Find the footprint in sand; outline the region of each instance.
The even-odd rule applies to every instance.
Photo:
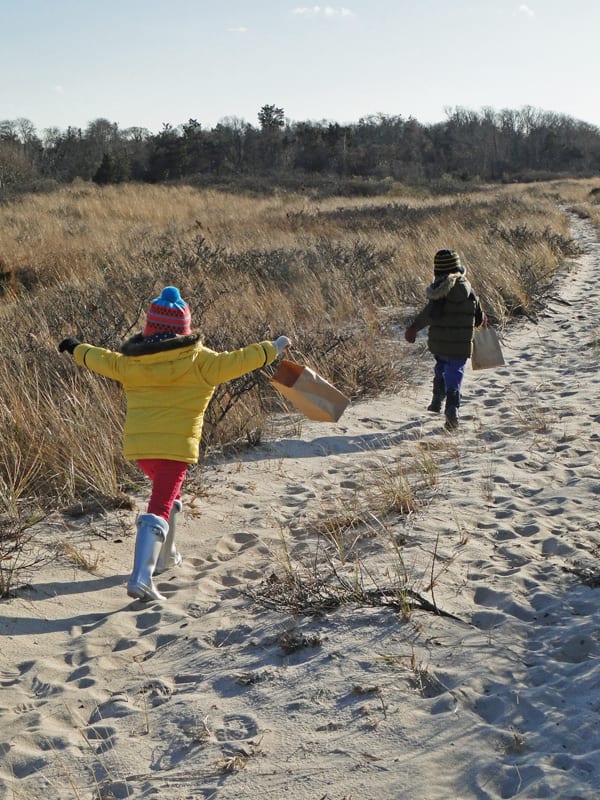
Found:
[[[525,552],[519,550],[511,549],[507,547],[503,547],[498,549],[498,554],[502,556],[512,567],[518,567],[527,565],[531,563],[532,557]],[[518,548],[520,545],[517,545]]]
[[[123,638],[118,639],[113,648],[113,652],[118,652],[129,649],[136,646],[136,641],[133,639]]]
[[[497,608],[504,608],[507,601],[507,594],[504,592],[499,592],[487,587],[478,587],[474,594],[474,602],[478,605]]]
[[[137,615],[135,622],[136,629],[144,630],[147,633],[154,629],[157,629],[161,622],[162,615],[160,611],[155,612],[143,612]]]
[[[513,540],[518,537],[514,530],[510,528],[503,528],[499,527],[497,530],[494,538],[498,541],[508,541]]]
[[[313,491],[301,486],[295,486],[286,488],[286,493],[281,499],[283,505],[293,508],[305,505],[309,499],[313,499],[317,496]]]
[[[204,566],[208,563],[225,562],[234,558],[240,553],[256,544],[258,540],[256,534],[245,532],[237,532],[232,534],[227,534],[221,537],[218,542],[212,553],[208,554],[204,559],[190,559],[195,566]]]
[[[577,551],[567,543],[556,537],[549,537],[542,542],[541,552],[545,556],[554,556],[558,555],[567,556],[571,556],[575,555]]]
[[[212,552],[201,558],[191,558],[187,561],[196,569],[195,580],[205,580],[221,582],[224,586],[231,586],[238,585],[241,581],[254,579],[257,571],[251,567],[246,572],[241,572],[237,569],[223,578],[219,578],[216,572],[222,565],[235,559],[240,553],[255,547],[258,553],[263,553],[264,549],[259,536],[250,532],[240,531],[222,536]]]
[[[506,702],[502,697],[492,696],[482,696],[477,699],[474,710],[486,723],[493,724],[503,719],[506,712]]]
[[[117,730],[112,726],[100,724],[93,724],[82,729],[82,733],[86,741],[96,754],[104,753],[114,747],[117,736]],[[96,741],[98,743],[96,747],[93,746]]]
[[[557,661],[576,664],[587,661],[593,654],[596,646],[592,638],[584,635],[577,635],[569,637],[566,641],[560,640],[554,652],[554,656]]]
[[[223,742],[235,742],[254,738],[258,733],[259,729],[257,721],[253,717],[246,715],[227,715],[223,717],[221,725],[213,730],[218,741]]]
[[[473,625],[483,631],[489,631],[501,626],[505,622],[507,618],[506,614],[491,612],[477,612],[472,615],[471,621]]]
[[[129,716],[133,710],[127,694],[120,692],[113,695],[107,700],[98,704],[95,708],[90,716],[88,721],[90,725],[105,721],[109,717],[119,718]]]
[[[96,680],[91,677],[91,670],[89,666],[82,666],[75,670],[66,678],[66,682],[77,682],[77,687],[80,689],[90,688],[96,684]]]
[[[253,634],[253,629],[248,625],[243,624],[233,628],[224,628],[216,630],[210,635],[210,639],[206,638],[214,648],[222,648],[247,643],[251,638]]]
[[[353,490],[358,490],[364,487],[362,483],[355,480],[345,479],[347,480],[342,480],[339,484],[341,488]]]
[[[476,588],[474,595],[474,601],[476,605],[484,606],[488,608],[493,608],[497,611],[502,610],[501,617],[505,620],[509,617],[513,617],[522,621],[531,621],[535,616],[529,606],[518,602],[511,593],[496,591],[486,586]],[[476,616],[488,626],[492,618],[483,613],[479,612]]]

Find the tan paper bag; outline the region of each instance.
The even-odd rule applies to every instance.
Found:
[[[497,367],[505,364],[500,344],[495,330],[487,324],[487,326],[476,329],[473,344],[473,352],[471,360],[473,370],[479,370]]]
[[[284,359],[279,364],[271,380],[272,385],[302,413],[309,419],[318,421],[337,422],[350,401],[343,394],[315,372],[307,367]]]

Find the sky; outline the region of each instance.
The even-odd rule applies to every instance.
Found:
[[[137,126],[156,134],[166,123],[175,127],[193,118],[208,130],[221,121],[236,118],[258,127],[257,111],[266,104],[282,108],[288,121],[327,121],[348,124],[370,115],[413,117],[425,125],[445,120],[449,109],[519,109],[525,106],[566,115],[600,127],[600,0],[391,0],[343,0],[343,4],[309,4],[302,0],[0,0],[0,120],[29,119],[40,134],[47,128],[85,127],[93,120],[104,117],[124,129]]]

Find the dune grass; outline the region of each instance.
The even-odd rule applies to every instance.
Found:
[[[193,323],[209,346],[223,350],[286,333],[294,339],[296,359],[308,362],[353,399],[400,388],[410,377],[408,349],[399,341],[398,332],[423,301],[434,252],[443,246],[459,249],[486,310],[497,325],[504,325],[513,314],[530,313],[565,257],[575,254],[564,206],[569,204],[592,219],[599,214],[593,180],[492,187],[457,198],[404,194],[400,197],[311,199],[301,195],[283,195],[261,199],[187,187],[141,186],[98,187],[80,182],[51,194],[26,196],[0,208],[0,323],[3,333],[0,342],[0,514],[19,516],[25,507],[57,508],[89,496],[118,500],[140,480],[135,468],[123,462],[120,452],[124,401],[120,386],[75,368],[70,358],[57,354],[56,343],[67,334],[111,349],[142,326],[146,306],[165,284],[177,284],[192,308]],[[206,417],[204,448],[241,440],[260,441],[267,416],[280,402],[264,374],[256,373],[219,389]]]

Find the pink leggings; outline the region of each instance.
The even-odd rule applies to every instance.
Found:
[[[164,459],[141,459],[137,461],[139,467],[152,482],[152,491],[148,505],[147,512],[162,517],[168,521],[174,500],[180,498],[182,484],[186,474],[188,463]]]

